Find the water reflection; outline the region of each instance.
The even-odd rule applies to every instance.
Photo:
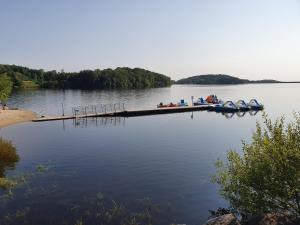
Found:
[[[249,113],[251,116],[255,116],[258,112],[259,111],[249,111]]]
[[[94,127],[100,127],[124,126],[126,125],[126,121],[127,117],[80,117],[73,119],[73,127],[79,128]],[[227,112],[217,113],[223,116],[227,119],[231,119],[232,118],[236,115],[236,117],[241,118],[249,116],[256,116],[258,112],[258,111],[241,111],[237,112]],[[193,120],[195,116],[194,114],[200,113],[198,112],[192,112],[190,113],[184,113],[191,116],[188,117]],[[65,131],[65,123],[63,120],[63,128]],[[217,112],[210,112],[212,113],[216,113]]]
[[[236,114],[234,112],[230,112],[228,113],[223,113],[221,114],[225,116],[225,118],[230,119]],[[244,116],[243,114],[242,118]]]
[[[245,111],[241,111],[236,113],[238,117],[244,117],[246,113]],[[251,115],[251,114],[250,113],[250,115]]]
[[[259,111],[255,110],[250,110],[252,111],[246,111],[248,112],[244,111],[232,112],[222,113],[222,115],[223,115],[228,119],[230,119],[234,117],[234,115],[235,115],[240,118],[242,118],[246,116],[256,116]]]
[[[250,111],[246,111],[230,112],[209,112],[211,113],[215,113],[219,114],[223,116],[227,119],[232,119],[235,115],[239,118],[241,118],[249,116],[256,116],[259,111],[255,110],[256,111],[252,110]],[[193,119],[194,119],[194,112],[192,112],[190,118]]]
[[[95,117],[87,118],[89,117],[86,117],[82,118],[75,118],[73,121],[73,126],[78,128],[82,128],[90,126],[98,127],[99,126],[125,126],[125,122],[126,118],[124,117]]]

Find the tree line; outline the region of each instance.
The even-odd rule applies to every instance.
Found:
[[[164,75],[139,68],[132,69],[127,67],[119,67],[115,69],[106,69],[102,70],[98,69],[94,70],[83,70],[79,72],[64,72],[63,70],[59,72],[55,71],[47,71],[27,68],[25,67],[13,65],[0,65],[0,76],[8,76],[12,82],[14,87],[20,87],[27,81],[33,82],[43,88],[54,88],[77,89],[127,89],[148,88],[165,87],[171,85],[171,79]]]
[[[194,76],[178,80],[177,82],[176,80],[176,84],[200,84],[204,85],[219,84],[239,84],[258,83],[280,83],[280,81],[272,80],[254,80],[242,79],[228,75],[222,74],[208,74],[206,75],[202,75]]]
[[[3,108],[4,109],[6,105],[6,101],[8,98],[11,92],[13,87],[13,83],[9,77],[5,75],[0,75],[0,101]]]

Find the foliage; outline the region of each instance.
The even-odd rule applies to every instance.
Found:
[[[19,161],[19,157],[16,151],[16,149],[12,144],[10,141],[7,141],[1,138],[0,139],[0,177],[4,177],[5,175],[5,170],[9,168],[14,168],[16,163]]]
[[[209,74],[205,75],[200,75],[186,78],[178,80],[176,83],[179,84],[236,84],[255,83],[278,83],[278,81],[272,80],[265,80],[251,81],[246,79],[242,79],[235,77],[227,75],[221,74]]]
[[[164,224],[169,224],[175,221],[169,210],[155,204],[148,198],[133,201],[127,204],[121,203],[111,199],[105,199],[102,193],[99,193],[95,196],[88,197],[86,196],[75,201],[60,201],[56,203],[55,207],[59,209],[60,213],[50,212],[51,224],[67,224],[82,225],[87,224],[110,225],[141,225]],[[4,218],[3,225],[14,224],[35,224],[41,219],[36,213],[37,210],[43,210],[44,204],[36,205],[36,193],[39,193],[43,200],[47,199],[51,202],[53,191],[53,185],[48,185],[49,190],[45,193],[45,188],[41,188],[32,187],[35,188],[22,194],[26,196],[26,202],[22,201],[14,208],[0,213]],[[9,200],[5,203],[1,202],[0,209],[5,209],[5,204],[9,204]],[[48,205],[45,209],[48,210]]]
[[[4,189],[9,190],[16,186],[17,184],[14,180],[3,177],[0,177],[0,187]]]
[[[217,210],[209,210],[209,214],[210,214],[209,218],[213,218],[228,214],[235,213],[236,213],[234,209],[228,208],[226,208],[218,207]]]
[[[19,157],[17,153],[15,148],[10,141],[7,141],[1,138],[0,139],[0,188],[5,189],[10,191],[11,189],[24,181],[23,177],[7,178],[5,176],[5,171],[8,169],[12,169],[14,168],[16,163],[19,161]]]
[[[243,215],[268,212],[287,213],[300,217],[300,114],[295,114],[292,122],[286,123],[283,117],[273,122],[264,114],[264,127],[257,123],[256,130],[253,134],[251,143],[247,143],[243,142],[242,155],[232,150],[228,152],[227,158],[227,162],[217,161],[216,166],[218,171],[213,180],[221,186],[221,194],[230,201],[232,207],[236,209]]]
[[[13,84],[11,80],[8,76],[4,74],[0,74],[0,98],[2,105],[5,104],[6,101],[10,94],[11,93]]]
[[[48,169],[48,168],[41,164],[38,164],[36,167],[36,172],[42,173],[47,171]]]
[[[39,87],[38,84],[34,83],[36,82],[30,81],[22,81],[22,83],[20,87],[26,89],[34,89]]]
[[[9,213],[5,216],[4,221],[5,221],[4,224],[24,224],[25,220],[26,222],[26,217],[27,217],[31,210],[30,207],[26,207],[18,210],[14,213]]]
[[[70,72],[68,73],[63,71],[59,72],[53,71],[36,70],[14,65],[0,65],[0,73],[6,73],[12,80],[15,86],[19,87],[25,84],[28,85],[28,81],[33,82],[44,88],[60,88],[83,89],[125,89],[148,88],[163,87],[171,85],[171,81],[169,77],[143,69],[137,68],[132,69],[125,67],[119,67],[113,70],[111,69],[97,70],[85,70],[78,72]]]
[[[102,193],[98,193],[95,198],[85,198],[86,203],[84,202],[79,205],[75,205],[71,208],[71,212],[75,213],[77,215],[81,215],[81,218],[74,223],[77,224],[90,224],[95,223],[101,225],[147,225],[156,224],[158,217],[162,215],[161,209],[157,205],[153,204],[149,198],[141,199],[143,200],[136,201],[135,206],[123,204],[113,200],[110,201],[105,199]],[[163,216],[170,220],[169,216],[163,214]]]

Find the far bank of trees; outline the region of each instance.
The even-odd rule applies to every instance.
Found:
[[[241,79],[237,77],[235,77],[223,74],[209,74],[205,75],[200,75],[186,78],[176,81],[176,84],[190,84],[209,85],[229,84],[240,84],[259,83],[280,83],[280,81],[272,80],[256,80],[254,81],[246,79]]]
[[[4,108],[7,100],[11,92],[13,87],[13,83],[9,77],[5,75],[0,75],[0,100],[3,107],[4,110]]]
[[[79,72],[49,71],[31,69],[24,67],[12,65],[0,65],[0,76],[5,75],[9,77],[15,87],[21,87],[27,81],[33,82],[40,87],[47,88],[92,89],[129,89],[148,88],[165,87],[171,85],[171,79],[165,75],[138,68],[133,69],[125,67],[119,67],[115,69],[93,70],[84,70]]]
[[[176,83],[179,84],[205,84],[203,85],[210,84],[239,84],[248,83],[251,81],[227,75],[221,74],[209,74],[207,75],[202,75],[190,77],[178,80]]]

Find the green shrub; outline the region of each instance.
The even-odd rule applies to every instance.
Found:
[[[242,214],[254,214],[264,212],[289,213],[298,217],[300,216],[300,115],[295,113],[293,122],[286,123],[283,117],[273,122],[264,114],[264,126],[257,123],[256,130],[253,134],[252,141],[248,143],[243,142],[242,153],[241,155],[232,150],[228,152],[227,158],[227,162],[216,161],[217,173],[213,178],[213,181],[219,184],[221,195],[229,201],[232,207]]]
[[[0,178],[5,176],[5,170],[8,168],[14,168],[15,164],[19,161],[19,157],[16,151],[16,149],[12,144],[10,141],[7,141],[1,138],[0,139]]]

